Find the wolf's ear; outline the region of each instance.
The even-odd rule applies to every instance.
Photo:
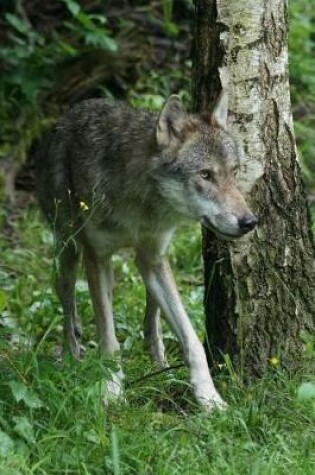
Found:
[[[157,125],[156,132],[156,136],[158,145],[162,148],[170,145],[178,140],[181,132],[187,120],[188,116],[181,99],[178,95],[171,95],[164,105],[160,113]]]
[[[211,120],[212,123],[216,123],[220,126],[224,128],[228,127],[227,126],[228,104],[228,95],[227,91],[223,89],[217,100],[216,104],[212,113]]]

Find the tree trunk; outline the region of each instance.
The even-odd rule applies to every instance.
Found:
[[[240,371],[246,368],[247,374],[262,375],[272,357],[277,357],[283,366],[293,368],[303,354],[306,339],[314,337],[315,325],[315,289],[314,242],[310,227],[310,219],[299,166],[297,159],[290,104],[287,44],[287,4],[285,0],[267,0],[261,3],[254,0],[195,0],[196,12],[196,24],[194,42],[194,91],[195,109],[200,111],[210,109],[221,88],[220,79],[229,87],[229,126],[241,149],[241,163],[240,182],[251,208],[259,218],[259,226],[251,236],[230,244],[218,240],[208,231],[203,230],[203,251],[205,266],[205,304],[209,362],[220,360],[222,355],[228,353]]]

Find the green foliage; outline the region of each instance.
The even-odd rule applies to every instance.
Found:
[[[216,474],[239,475],[255,473],[261,475],[293,473],[299,475],[313,475],[315,460],[314,422],[314,375],[304,373],[293,378],[281,368],[281,360],[270,362],[270,370],[262,380],[244,387],[236,375],[229,358],[216,376],[216,383],[229,405],[227,412],[208,416],[200,412],[190,391],[185,368],[178,368],[156,375],[143,348],[142,320],[144,309],[144,287],[130,255],[126,253],[117,256],[114,262],[116,281],[114,304],[117,333],[122,349],[126,388],[126,401],[111,402],[105,409],[103,403],[104,387],[116,362],[100,359],[95,349],[95,332],[86,282],[82,274],[77,285],[78,306],[83,320],[85,355],[81,363],[66,357],[62,363],[55,357],[62,339],[61,314],[60,307],[51,288],[53,277],[52,255],[48,244],[52,239],[34,208],[20,216],[16,226],[20,242],[19,248],[11,249],[5,240],[0,238],[0,252],[3,257],[0,269],[0,284],[5,295],[0,320],[1,345],[0,352],[0,473],[7,475],[76,473],[84,475],[123,474]],[[178,231],[170,251],[170,257],[179,287],[198,333],[202,337],[204,327],[202,305],[203,294],[200,249],[200,232],[197,226]],[[177,343],[165,325],[165,340],[169,362],[174,366],[183,361]],[[304,333],[306,368],[315,358],[313,339]]]
[[[143,351],[142,319],[144,308],[144,288],[129,254],[118,255],[114,261],[117,284],[115,295],[116,329],[121,344],[126,378],[126,402],[111,403],[105,410],[103,404],[104,386],[116,362],[100,360],[95,350],[95,332],[86,282],[81,274],[77,287],[77,299],[84,325],[85,358],[79,363],[66,358],[61,364],[57,357],[62,336],[62,320],[60,307],[52,288],[52,255],[48,249],[53,237],[40,221],[36,210],[26,210],[15,225],[20,244],[13,248],[0,236],[0,411],[0,473],[4,475],[102,474],[177,474],[276,475],[281,474],[310,475],[314,473],[315,460],[314,423],[314,376],[306,369],[314,364],[314,338],[308,335],[300,335],[305,347],[305,373],[294,377],[284,372],[278,359],[270,360],[270,371],[264,379],[244,388],[237,377],[228,356],[215,381],[230,406],[226,412],[210,416],[200,413],[191,394],[185,368],[154,375],[147,356]],[[0,83],[0,121],[2,136],[0,155],[22,159],[29,144],[53,118],[57,111],[46,99],[56,81],[60,66],[87,52],[99,49],[116,52],[120,40],[112,35],[105,16],[85,12],[78,1],[63,0],[69,18],[49,35],[42,34],[14,13],[5,15],[10,34],[0,51],[0,59],[4,67]],[[296,130],[310,184],[315,182],[311,159],[314,155],[314,41],[313,35],[314,5],[305,0],[291,0],[291,69],[292,97],[296,118]],[[204,329],[202,304],[203,296],[199,230],[194,227],[179,233],[170,250],[170,257],[182,295],[198,333],[202,338]],[[189,102],[189,62],[180,67],[176,64],[168,72],[144,69],[128,89],[128,99],[134,106],[158,108],[166,96],[177,90],[185,101]],[[162,1],[164,31],[171,37],[178,37],[178,26],[173,23],[174,1]],[[164,330],[169,361],[173,364],[183,361],[177,343],[165,325]]]
[[[290,3],[290,35],[289,40],[291,91],[297,141],[302,160],[303,170],[308,183],[311,187],[315,187],[315,137],[314,133],[315,125],[315,37],[314,33],[315,29],[315,4],[306,0],[292,0]]]
[[[11,157],[21,162],[25,157],[26,151],[36,137],[38,137],[44,128],[51,123],[56,112],[55,106],[45,99],[48,93],[55,85],[61,66],[65,63],[85,52],[85,47],[96,49],[102,49],[115,52],[118,47],[116,42],[110,36],[109,30],[105,27],[106,19],[105,15],[88,14],[83,11],[78,3],[73,0],[63,0],[66,5],[71,16],[70,21],[64,21],[59,30],[55,30],[49,35],[45,35],[34,29],[28,22],[17,15],[9,13],[5,14],[5,20],[9,29],[9,33],[6,43],[0,48],[0,60],[4,71],[1,76],[0,87],[0,115],[1,133],[0,156]]]
[[[168,71],[167,76],[156,71],[150,71],[146,77],[140,77],[128,94],[128,100],[133,107],[145,108],[159,110],[165,102],[165,98],[170,96],[175,89],[174,84],[181,85],[181,87],[177,87],[177,92],[185,103],[189,104],[191,99],[189,91],[190,80],[189,75],[191,65],[190,61],[186,61],[181,70],[175,69]]]
[[[28,408],[30,408],[35,409],[40,407],[44,404],[40,401],[36,394],[29,390],[26,385],[20,382],[13,380],[7,383],[10,388],[11,388],[12,394],[16,402],[18,403],[22,400]]]
[[[299,386],[297,396],[299,401],[303,401],[303,402],[307,401],[311,401],[315,402],[315,383],[310,382],[307,382],[303,383]]]
[[[106,16],[99,14],[88,14],[84,12],[79,4],[73,0],[62,0],[66,5],[73,18],[74,22],[65,22],[64,25],[76,34],[77,39],[83,40],[86,45],[91,45],[102,49],[106,49],[113,52],[116,52],[118,47],[117,43],[109,36],[109,31],[104,26],[107,22]]]
[[[302,100],[304,101],[310,97],[314,100],[315,96],[315,62],[314,58],[315,48],[314,28],[315,18],[315,4],[306,0],[292,0],[290,8],[291,17],[289,42],[290,60],[291,88],[292,98],[295,103]]]
[[[166,34],[170,35],[171,36],[175,36],[178,34],[179,30],[178,26],[172,21],[172,17],[174,0],[162,0],[162,4],[164,20],[164,27]]]
[[[60,0],[65,8],[64,20],[51,31],[44,33],[37,29],[16,13],[7,13],[4,18],[8,33],[0,51],[0,60],[3,70],[0,81],[0,124],[1,128],[0,157],[10,157],[23,162],[26,151],[34,139],[52,122],[59,111],[57,106],[50,98],[61,72],[66,69],[66,65],[91,53],[104,50],[114,55],[119,52],[120,42],[129,35],[130,25],[125,19],[115,31],[109,24],[102,8],[95,7],[91,12],[86,11],[80,2],[73,0]],[[303,171],[310,186],[314,186],[315,167],[313,158],[315,153],[315,141],[313,131],[315,127],[315,66],[314,29],[315,7],[313,3],[306,0],[292,0],[289,5],[290,9],[290,70],[292,99],[298,147],[302,158]],[[178,55],[171,66],[169,62],[164,69],[162,63],[158,69],[148,65],[146,57],[140,60],[135,81],[128,79],[127,89],[127,99],[136,107],[160,108],[166,96],[173,92],[178,92],[189,104],[190,96],[190,61],[182,61]],[[176,23],[174,17],[175,2],[171,0],[162,0],[159,6],[148,3],[144,10],[157,24],[161,25],[166,37],[175,38],[180,41],[181,25]],[[105,83],[99,84],[105,95],[110,95]],[[99,61],[105,61],[101,55]],[[160,17],[156,17],[158,9]]]
[[[0,49],[0,58],[4,65],[4,73],[1,78],[0,87],[1,108],[0,121],[4,126],[2,130],[2,146],[0,150],[0,155],[11,155],[14,146],[14,158],[20,160],[24,158],[26,148],[30,145],[35,136],[39,134],[42,124],[45,120],[40,118],[40,107],[38,101],[40,93],[52,87],[53,79],[51,64],[55,64],[62,51],[57,43],[47,44],[47,40],[41,35],[32,29],[27,23],[17,16],[12,14],[6,14],[6,19],[12,28],[9,42]]]

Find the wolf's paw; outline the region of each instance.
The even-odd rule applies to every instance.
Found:
[[[104,406],[108,406],[110,402],[117,401],[125,401],[124,396],[124,383],[123,385],[124,375],[122,370],[112,373],[109,380],[105,381],[102,392],[102,399]]]
[[[227,409],[228,405],[227,404],[216,391],[215,392],[211,392],[211,394],[203,395],[200,394],[196,395],[199,403],[204,411],[210,413],[217,410],[223,410]]]
[[[212,399],[210,400],[206,400],[200,401],[202,407],[206,412],[211,413],[217,410],[223,411],[221,410],[226,410],[228,406],[226,402],[219,397],[219,398]]]

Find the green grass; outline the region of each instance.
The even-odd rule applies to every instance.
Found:
[[[183,474],[266,475],[280,474],[305,475],[315,473],[315,413],[314,386],[300,385],[310,379],[305,375],[290,376],[277,365],[263,379],[245,388],[232,373],[218,375],[215,382],[230,405],[227,411],[208,416],[200,411],[191,395],[185,368],[177,368],[163,374],[153,375],[148,357],[143,350],[142,319],[144,307],[144,290],[132,260],[125,255],[115,258],[116,281],[115,310],[118,337],[121,342],[126,383],[125,401],[113,402],[105,408],[102,402],[102,384],[116,363],[99,359],[95,349],[95,335],[87,289],[81,274],[78,286],[78,299],[85,330],[84,339],[86,355],[80,363],[67,358],[62,364],[55,359],[55,352],[62,339],[61,312],[56,297],[51,290],[52,262],[49,246],[51,236],[39,219],[36,209],[29,209],[18,220],[15,227],[19,243],[14,249],[1,237],[0,246],[2,258],[0,270],[0,330],[2,334],[0,352],[0,475],[39,474],[45,475],[62,474],[149,474],[156,475]],[[198,228],[190,228],[179,232],[170,251],[171,260],[183,298],[199,334],[203,335],[202,286],[202,271]],[[169,360],[176,365],[182,361],[178,345],[169,331],[165,328]]]

